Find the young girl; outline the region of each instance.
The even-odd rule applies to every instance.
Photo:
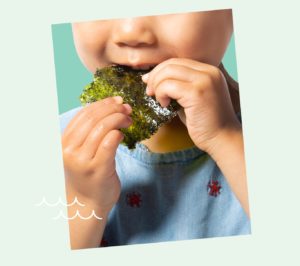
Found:
[[[167,106],[171,99],[175,99],[182,107],[175,119],[163,126],[151,138],[141,142],[134,150],[129,150],[121,143],[123,136],[119,129],[129,127],[132,122],[130,117],[131,109],[119,96],[105,99],[70,111],[61,116],[62,143],[67,195],[68,202],[72,202],[76,196],[85,206],[72,205],[68,209],[68,217],[73,217],[78,209],[82,216],[88,217],[93,211],[101,220],[94,216],[86,220],[78,218],[69,221],[71,245],[73,249],[82,248],[156,242],[246,234],[250,234],[250,229],[242,130],[237,114],[239,110],[239,103],[233,87],[234,83],[223,68],[221,62],[233,31],[231,10],[215,11],[110,20],[76,23],[72,25],[75,47],[82,62],[93,74],[97,68],[118,64],[129,66],[136,69],[155,68],[141,78],[147,85],[146,93],[156,97],[162,106]]]

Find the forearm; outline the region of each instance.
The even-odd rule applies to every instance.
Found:
[[[225,131],[216,138],[216,140],[213,151],[212,150],[210,154],[217,164],[220,169],[224,175],[232,190],[235,194],[237,198],[240,202],[248,217],[250,216],[249,209],[248,196],[247,183],[244,150],[243,136],[241,127],[238,127],[229,131]]]
[[[107,213],[101,212],[101,210],[94,209],[90,206],[81,207],[76,204],[68,207],[68,217],[71,218],[75,216],[77,217],[69,220],[69,228],[71,249],[78,249],[98,247],[100,245],[105,227],[107,219]],[[94,216],[89,219],[82,219],[76,215],[77,210],[78,210],[81,216],[85,218],[90,216],[93,210],[98,218],[94,217]],[[97,219],[101,217],[103,219]]]

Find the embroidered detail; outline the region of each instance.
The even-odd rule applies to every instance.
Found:
[[[218,178],[218,174],[220,171],[216,164],[213,169],[212,174],[207,186],[208,193],[211,197],[212,196],[216,197],[221,193],[222,187],[219,183]]]
[[[142,201],[141,196],[141,194],[137,192],[131,192],[126,195],[126,201],[129,206],[134,207],[140,207]]]
[[[210,196],[212,196],[216,197],[220,194],[222,186],[221,186],[217,180],[210,180],[207,187],[208,187],[208,192]]]
[[[107,247],[108,245],[108,241],[104,238],[101,240],[100,247]]]

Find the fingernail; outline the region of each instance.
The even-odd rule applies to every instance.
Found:
[[[150,87],[147,86],[146,89],[146,94],[150,95],[151,94],[151,90]]]
[[[128,113],[129,115],[132,111],[132,109],[130,105],[128,104],[123,104],[124,108],[125,107],[127,115]]]
[[[116,101],[115,102],[120,104],[124,101],[123,100],[121,96],[115,96],[112,98]]]
[[[159,101],[161,106],[164,108],[165,108],[169,105],[170,101],[171,100],[165,99],[160,99]]]
[[[145,83],[146,81],[147,83],[149,76],[148,72],[147,74],[142,75],[142,79]]]

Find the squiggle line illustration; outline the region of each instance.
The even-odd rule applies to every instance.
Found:
[[[42,200],[40,203],[34,205],[38,207],[39,207],[43,205],[43,204],[49,207],[54,207],[59,205],[60,203],[63,206],[67,207],[70,206],[74,206],[72,205],[77,204],[82,207],[86,205],[82,203],[76,198],[78,197],[75,197],[72,203],[68,204],[63,202],[60,196],[58,200],[58,201],[54,203],[48,203],[45,198],[44,196]]]
[[[56,217],[53,217],[54,220],[56,220],[60,218],[62,218],[68,220],[72,220],[76,218],[77,217],[81,218],[79,219],[87,220],[93,217],[94,217],[99,220],[102,220],[103,218],[96,215],[94,210],[92,210],[92,213],[87,217],[83,217],[79,212],[79,210],[76,210],[76,212],[74,216],[73,217],[69,217],[65,216],[63,212],[61,210],[59,213]]]

